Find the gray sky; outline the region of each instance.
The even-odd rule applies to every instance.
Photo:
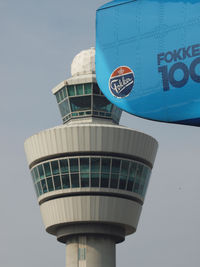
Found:
[[[43,226],[35,194],[24,153],[23,144],[26,138],[41,130],[62,124],[54,96],[51,93],[51,89],[57,84],[70,76],[70,67],[73,57],[82,50],[95,45],[95,10],[106,1],[100,0],[59,0],[55,1],[51,0],[0,0],[0,81],[1,89],[0,120],[1,124],[0,135],[1,174],[0,183],[0,266],[5,267],[65,266],[65,246],[57,242],[55,238],[46,233]],[[200,153],[200,128],[165,124],[148,121],[123,113],[121,124],[125,125],[152,135],[159,141],[159,149],[137,232],[117,247],[117,266],[158,267],[197,267],[200,263],[200,235],[199,231],[200,219],[200,170],[199,164]]]

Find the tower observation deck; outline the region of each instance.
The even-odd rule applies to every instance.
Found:
[[[109,102],[101,92],[96,82],[95,69],[95,49],[81,51],[74,59],[71,66],[72,77],[62,82],[52,90],[56,97],[63,122],[63,125],[42,131],[25,140],[25,150],[46,231],[51,234],[56,236],[58,241],[66,244],[66,267],[115,267],[115,248],[116,244],[124,241],[126,235],[130,235],[136,231],[150,176],[157,150],[157,140],[143,133],[119,125],[121,110]]]

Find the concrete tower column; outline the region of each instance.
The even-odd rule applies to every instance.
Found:
[[[66,244],[66,267],[115,267],[116,257],[115,245],[115,241],[109,237],[97,235],[84,235],[82,236],[75,236],[69,239]]]

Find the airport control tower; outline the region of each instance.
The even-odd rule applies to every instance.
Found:
[[[115,245],[124,241],[126,235],[130,235],[136,231],[149,180],[157,150],[157,141],[146,134],[118,125],[122,111],[109,102],[101,92],[96,82],[95,67],[95,49],[91,48],[81,52],[75,56],[71,66],[71,73],[72,77],[62,82],[52,90],[56,97],[64,125],[42,131],[25,140],[25,149],[29,166],[35,187],[42,216],[46,231],[51,234],[56,236],[58,241],[66,244],[66,267],[116,267]]]

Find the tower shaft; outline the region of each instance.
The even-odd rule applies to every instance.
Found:
[[[92,234],[94,235],[85,235],[75,236],[69,239],[66,244],[66,267],[115,267],[116,258],[115,245],[115,241],[107,236]]]

